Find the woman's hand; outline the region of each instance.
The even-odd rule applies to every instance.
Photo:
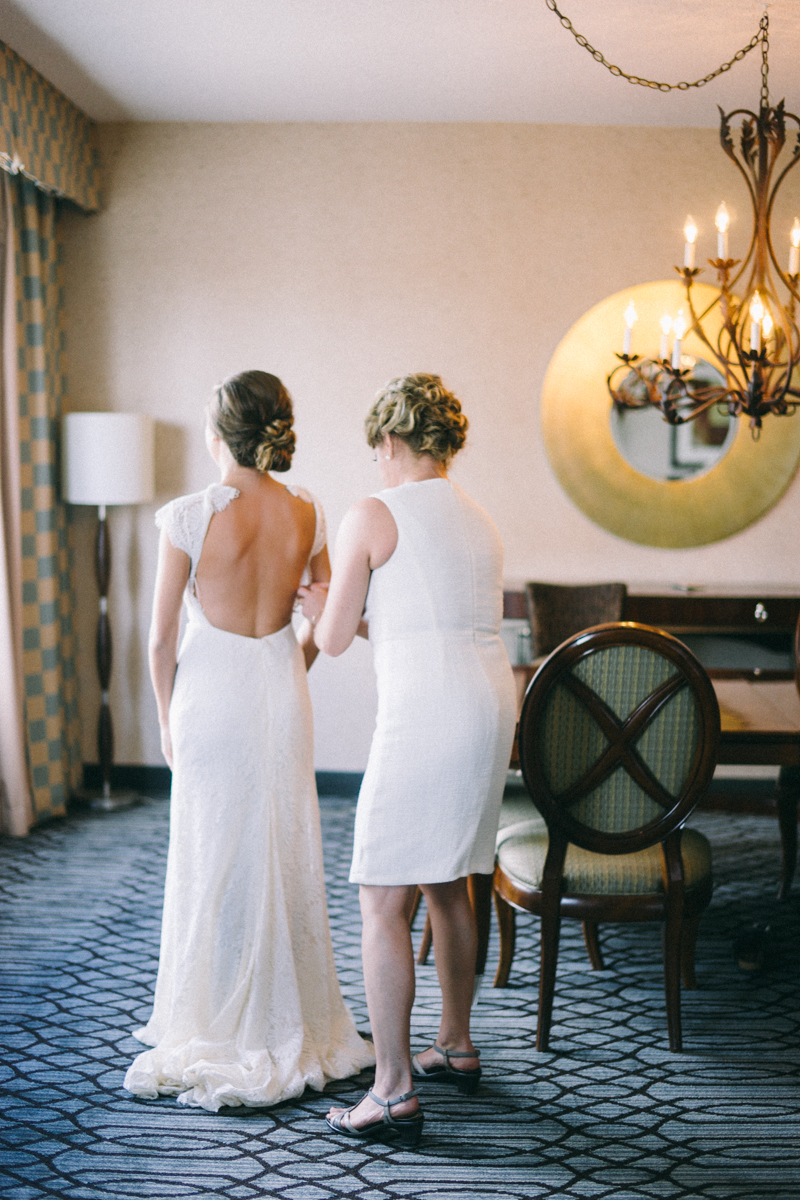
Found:
[[[171,770],[173,766],[173,755],[171,739],[171,735],[168,722],[160,725],[161,739],[161,746],[162,754]]]
[[[295,608],[301,608],[304,620],[298,632],[298,641],[303,653],[308,671],[319,653],[314,637],[314,631],[318,620],[324,609],[327,597],[328,584],[327,580],[314,580],[309,585],[300,587],[296,595]]]
[[[298,590],[297,594],[304,617],[314,626],[324,610],[327,597],[328,582],[313,582],[307,586],[301,586]]]
[[[372,571],[385,564],[394,552],[397,542],[397,526],[387,506],[374,496],[357,502],[346,512],[337,536],[335,560],[336,567],[331,581],[329,598],[315,629],[315,642],[324,653],[334,657],[343,653],[350,645],[356,635],[367,636],[368,632],[364,618],[365,604]]]

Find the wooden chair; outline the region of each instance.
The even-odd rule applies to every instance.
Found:
[[[541,957],[537,1049],[548,1049],[561,918],[580,919],[593,968],[604,968],[597,927],[603,922],[654,921],[664,922],[664,972],[670,1050],[681,1050],[680,983],[681,967],[685,986],[694,988],[694,950],[700,915],[712,898],[711,849],[704,835],[681,827],[712,779],[720,728],[718,702],[706,673],[688,649],[675,638],[652,627],[618,622],[583,631],[560,646],[539,669],[526,694],[520,721],[520,756],[525,782],[547,825],[522,822],[500,833],[493,891],[500,926],[501,954],[494,986],[506,984],[514,953],[515,909],[537,914],[541,921]]]
[[[532,644],[532,654],[534,658],[548,655],[563,641],[586,628],[607,622],[622,620],[627,591],[625,583],[606,583],[587,585],[560,585],[530,581],[526,587]]]

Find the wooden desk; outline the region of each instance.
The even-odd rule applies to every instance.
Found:
[[[740,586],[734,587],[701,587],[687,591],[633,585],[628,590],[622,618],[664,629],[681,639],[694,652],[713,679],[754,679],[791,681],[795,675],[794,636],[800,614],[800,595],[797,588]]]
[[[733,587],[700,587],[684,590],[657,585],[629,585],[622,618],[661,628],[682,639],[697,656],[712,678],[753,678],[790,681],[795,669],[793,649],[794,635],[800,613],[800,590],[796,587],[761,587],[744,585]],[[504,596],[504,617],[520,619],[528,618],[527,596],[524,591],[505,591]],[[524,672],[521,667],[517,682],[522,685]],[[528,670],[527,681],[534,674]]]
[[[794,682],[715,679],[713,683],[720,706],[721,734],[718,762],[725,765],[740,764],[777,765],[780,769],[777,791],[777,807],[781,839],[782,861],[778,899],[788,899],[797,859],[797,821],[800,796],[800,699]]]

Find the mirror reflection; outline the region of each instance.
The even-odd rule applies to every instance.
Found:
[[[633,468],[647,477],[661,481],[678,481],[693,478],[706,473],[715,467],[730,449],[737,432],[737,419],[713,405],[693,421],[675,426],[666,423],[658,409],[648,406],[640,408],[618,408],[615,404],[610,411],[611,432],[618,450]],[[681,359],[681,368],[691,370],[690,379],[705,386],[725,386],[724,377],[713,365],[703,359],[685,355]],[[633,400],[646,398],[645,386],[631,371],[623,381],[620,390],[626,391]]]

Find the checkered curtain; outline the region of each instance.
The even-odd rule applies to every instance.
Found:
[[[20,478],[22,552],[22,631],[26,749],[35,821],[62,812],[70,789],[80,783],[80,752],[73,616],[74,597],[71,579],[72,553],[67,511],[58,496],[58,431],[65,389],[59,244],[57,240],[57,200],[19,174],[9,180],[13,213],[17,319],[17,382],[19,413]]]
[[[76,106],[7,45],[0,40],[0,167],[13,174],[22,173],[51,193],[68,198],[87,212],[99,209],[97,152],[94,143],[94,123]]]
[[[0,455],[0,512],[6,568],[2,574],[5,619],[0,642],[0,680],[9,684],[0,700],[7,714],[22,716],[24,737],[0,739],[0,826],[5,832],[24,833],[31,823],[63,812],[69,791],[81,781],[73,619],[72,560],[68,513],[58,496],[58,436],[65,389],[58,214],[65,199],[90,212],[99,207],[94,126],[87,116],[4,43],[0,41],[0,168],[4,173],[8,216],[6,302],[2,342],[3,374]]]

